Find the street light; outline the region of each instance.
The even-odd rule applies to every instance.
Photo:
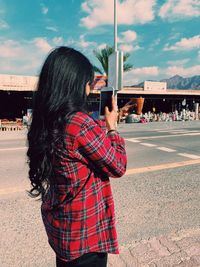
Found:
[[[117,43],[117,0],[114,0],[114,50],[116,55],[116,59],[117,59],[115,63],[116,65],[116,86],[115,90],[116,104],[117,106],[117,98],[118,82],[118,58]]]
[[[114,52],[109,56],[108,63],[108,85],[109,87],[113,87],[115,89],[114,92],[116,103],[117,105],[117,91],[121,89],[123,86],[123,53],[120,51],[118,51],[117,42],[118,42],[117,37],[118,33],[117,35],[117,0],[113,0],[114,8]]]
[[[117,0],[114,0],[114,49],[116,53],[117,50]]]
[[[114,51],[112,55],[110,56],[109,61],[109,69],[110,67],[109,76],[108,74],[109,78],[108,84],[113,87],[114,87],[116,91],[115,93],[117,93],[117,90],[121,90],[123,87],[123,52],[118,50],[118,9],[117,2],[119,0],[114,0]]]

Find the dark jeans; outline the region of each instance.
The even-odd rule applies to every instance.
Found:
[[[68,262],[62,261],[61,259],[57,258],[56,259],[56,267],[106,267],[107,265],[107,260],[108,254],[106,253],[100,253],[92,252],[83,255],[80,257],[72,261]]]

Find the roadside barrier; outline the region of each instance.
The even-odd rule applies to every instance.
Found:
[[[18,131],[23,130],[23,127],[19,126],[2,126],[0,129],[0,131]]]
[[[2,119],[2,121],[0,118],[0,131],[19,131],[24,129],[24,126],[21,119],[17,119],[14,121],[10,121],[6,119]]]

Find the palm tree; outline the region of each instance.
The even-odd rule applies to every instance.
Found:
[[[110,55],[114,52],[114,47],[106,46],[106,47],[100,50],[94,50],[93,52],[95,56],[101,64],[101,69],[95,66],[94,67],[94,71],[100,73],[100,74],[104,74],[105,73],[107,77],[108,75],[108,59]],[[128,59],[130,56],[130,54],[128,53],[124,53],[123,57],[124,63],[124,72],[130,71],[133,67],[132,64],[128,63],[125,63]]]

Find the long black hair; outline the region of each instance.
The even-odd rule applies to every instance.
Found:
[[[44,196],[52,182],[53,165],[52,164],[53,155],[58,145],[64,149],[64,128],[69,118],[73,113],[78,111],[87,112],[87,104],[86,85],[89,81],[89,84],[93,82],[94,74],[93,67],[89,60],[82,54],[74,49],[66,47],[58,47],[50,53],[45,61],[40,74],[37,90],[34,97],[32,122],[28,134],[28,150],[27,152],[29,168],[29,178],[31,182],[32,188],[28,193],[33,197]]]

